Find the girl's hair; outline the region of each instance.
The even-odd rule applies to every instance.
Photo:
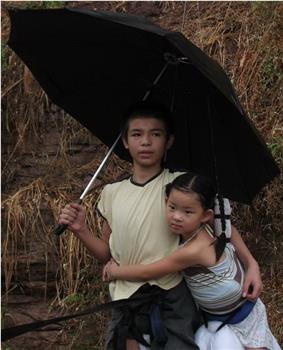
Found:
[[[173,180],[173,182],[168,184],[165,191],[168,199],[170,194],[173,189],[186,193],[192,193],[197,194],[199,200],[203,209],[206,210],[210,209],[214,210],[216,191],[212,180],[206,177],[192,172],[188,172],[179,176]],[[221,221],[222,227],[222,231],[221,235],[217,239],[215,244],[216,260],[218,261],[222,254],[224,250],[227,241],[225,233],[226,226],[224,208],[224,202],[221,196],[217,195],[219,201]]]
[[[135,105],[130,108],[126,113],[123,119],[121,127],[121,133],[123,138],[127,139],[127,134],[129,126],[129,122],[134,119],[141,118],[154,118],[162,121],[165,127],[167,138],[169,138],[169,136],[174,134],[173,127],[173,122],[171,114],[169,110],[165,106],[158,104],[152,103],[142,102]]]

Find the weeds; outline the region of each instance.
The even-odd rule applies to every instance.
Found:
[[[101,265],[95,262],[78,240],[69,231],[57,239],[52,234],[53,226],[57,219],[60,208],[80,194],[86,174],[96,169],[106,150],[91,134],[64,112],[52,104],[15,55],[9,55],[6,45],[2,44],[1,57],[3,77],[2,118],[2,214],[2,260],[6,294],[9,296],[17,281],[33,280],[33,267],[39,254],[44,269],[45,297],[48,293],[49,279],[56,280],[55,292],[50,303],[50,308],[66,311],[80,309],[92,303],[107,302],[107,286],[100,281]],[[156,21],[169,30],[180,30],[180,22],[175,18],[184,18],[183,33],[198,46],[222,64],[233,81],[245,109],[266,141],[271,152],[283,172],[282,115],[282,50],[280,44],[282,33],[280,15],[282,4],[275,2],[188,2],[185,10],[182,3],[166,1],[158,4],[161,12]],[[267,302],[272,328],[279,341],[283,342],[282,307],[282,250],[283,214],[282,191],[282,174],[259,194],[251,207],[236,205],[233,215],[236,225],[243,233],[254,255],[260,263],[265,285],[263,299]],[[103,335],[108,318],[108,314],[97,314],[91,320],[71,322],[68,326],[71,333],[76,333],[70,348],[75,349],[102,349],[104,341]],[[130,165],[113,156],[90,194],[85,200],[88,223],[95,234],[99,234],[99,218],[95,215],[94,210],[102,185],[130,171]],[[48,1],[34,2],[17,2],[20,8],[50,8],[63,7],[65,2]],[[125,12],[134,7],[130,1],[117,2],[107,2],[107,9],[121,9]],[[89,146],[91,157],[80,151]],[[91,334],[87,333],[86,323],[93,325]],[[28,156],[29,162],[22,161]],[[81,6],[77,1],[73,6]]]
[[[282,164],[283,162],[283,137],[281,136],[276,136],[278,137],[274,137],[268,144],[268,146],[277,164]]]
[[[263,62],[261,70],[262,83],[266,89],[270,88],[276,84],[279,79],[282,78],[282,70],[280,69],[280,65],[282,68],[283,64],[282,58],[278,56],[269,57]]]
[[[64,1],[26,1],[24,5],[24,8],[29,9],[41,8],[42,9],[51,9],[62,8],[64,7],[66,2]]]
[[[9,69],[8,56],[8,48],[6,44],[2,43],[1,44],[1,72],[3,72]]]

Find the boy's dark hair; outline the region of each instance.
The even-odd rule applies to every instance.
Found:
[[[165,191],[168,198],[172,189],[175,189],[185,193],[193,193],[197,194],[202,207],[205,210],[211,209],[214,210],[214,206],[216,194],[216,190],[213,183],[211,179],[201,175],[192,172],[188,172],[181,175],[174,179],[173,182],[168,184]],[[218,261],[222,254],[224,250],[227,241],[225,233],[226,227],[223,198],[217,194],[220,206],[220,210],[222,229],[222,234],[218,237],[215,244],[216,260]]]
[[[165,106],[158,104],[152,103],[142,102],[135,105],[130,108],[126,113],[122,121],[121,128],[121,133],[123,138],[127,138],[127,134],[129,126],[129,122],[134,119],[139,118],[154,118],[163,121],[166,130],[167,138],[169,138],[169,136],[174,134],[172,116],[169,110]]]

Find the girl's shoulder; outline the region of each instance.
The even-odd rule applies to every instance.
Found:
[[[210,249],[209,247],[210,243],[200,235],[191,241],[187,241],[183,243],[179,246],[179,250],[180,254],[185,255],[187,255],[189,259],[195,262],[195,264],[199,264],[198,265],[202,264],[203,260],[203,256],[208,256],[206,255],[210,253]]]
[[[184,251],[185,251],[193,257],[196,262],[196,264],[201,266],[208,267],[215,265],[216,261],[215,246],[214,247],[215,238],[209,236],[206,232],[202,232],[196,239],[188,243],[183,245]]]

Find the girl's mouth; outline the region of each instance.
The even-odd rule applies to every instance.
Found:
[[[182,226],[174,223],[171,223],[170,226],[172,230],[178,230],[182,229]]]

